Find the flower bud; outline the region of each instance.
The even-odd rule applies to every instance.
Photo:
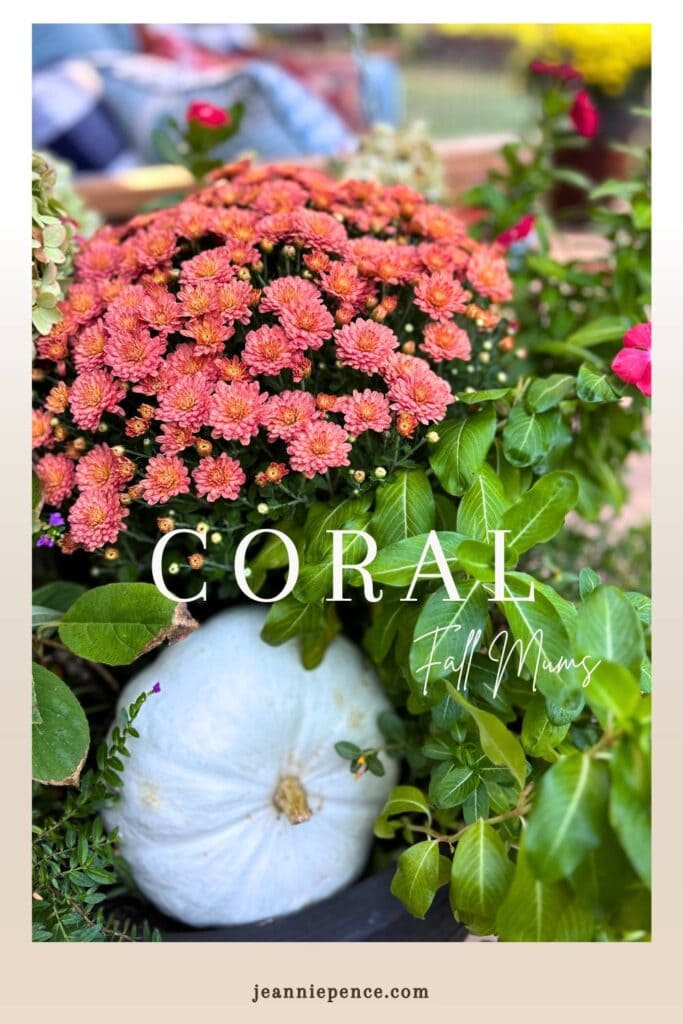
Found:
[[[258,513],[262,515],[266,515],[269,511],[269,507],[267,503],[263,502],[258,504],[256,509]]]
[[[381,466],[377,466],[374,471],[374,474],[377,479],[383,479],[387,477],[387,472],[385,468]]]
[[[180,570],[180,566],[177,562],[172,562],[168,567],[168,573],[172,575],[178,574]]]
[[[426,435],[426,440],[430,443],[434,443],[439,442],[440,436],[436,430],[430,430]]]
[[[356,482],[360,484],[365,481],[366,475],[363,470],[355,470],[353,473],[353,478]]]
[[[197,570],[201,569],[204,563],[204,556],[199,553],[193,553],[187,557],[187,561],[189,565],[193,570]]]
[[[210,536],[211,543],[215,545],[220,544],[222,540],[222,536],[220,532],[214,531]]]
[[[166,533],[171,532],[175,528],[175,524],[171,518],[167,517],[158,517],[157,520],[157,527],[161,533]]]
[[[113,546],[107,546],[104,550],[104,558],[109,561],[113,561],[117,560],[120,556],[119,549]]]

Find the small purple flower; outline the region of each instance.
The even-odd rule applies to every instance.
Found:
[[[41,534],[38,539],[36,543],[36,547],[46,547],[50,548],[54,547],[54,541],[52,537],[46,534]]]
[[[156,694],[160,692],[161,691],[161,687],[160,682],[156,682],[153,686],[151,692],[152,693]]]
[[[48,520],[50,526],[63,526],[65,523],[64,519],[61,513],[57,512],[52,512],[54,513],[50,513]]]

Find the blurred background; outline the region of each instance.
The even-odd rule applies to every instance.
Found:
[[[36,24],[33,31],[33,147],[63,158],[85,180],[81,191],[90,205],[106,215],[122,214],[120,188],[151,194],[180,185],[181,168],[163,170],[154,132],[171,116],[182,122],[189,102],[202,100],[226,107],[242,101],[247,109],[237,134],[218,153],[226,162],[246,152],[261,159],[334,160],[345,173],[384,180],[404,180],[440,200],[473,184],[495,163],[501,142],[530,130],[538,116],[533,94],[528,89],[531,60],[568,62],[578,68],[600,112],[602,131],[589,147],[590,171],[596,180],[620,175],[619,154],[605,148],[606,140],[628,143],[637,127],[630,108],[649,102],[650,32],[648,25],[627,24],[487,25],[216,25]]]

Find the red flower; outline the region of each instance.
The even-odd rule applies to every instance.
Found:
[[[633,384],[646,396],[651,397],[651,348],[652,340],[650,323],[642,323],[631,328],[624,336],[624,347],[616,355],[611,365],[612,370],[619,378],[627,383]]]
[[[535,222],[535,216],[532,214],[525,214],[518,222],[499,234],[496,239],[497,243],[506,248],[516,242],[520,241],[528,236],[533,229]]]
[[[570,110],[570,117],[575,128],[582,137],[591,138],[595,136],[598,130],[600,121],[599,114],[589,95],[585,90],[581,90],[577,94]]]
[[[188,122],[196,122],[208,128],[215,128],[228,124],[231,119],[229,114],[223,109],[209,102],[203,101],[195,101],[188,106],[186,114],[186,118]]]
[[[577,81],[582,79],[581,72],[569,64],[565,63],[559,64],[548,63],[541,60],[533,60],[530,65],[530,71],[534,74],[551,76],[563,81]]]

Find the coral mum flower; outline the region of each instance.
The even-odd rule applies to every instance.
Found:
[[[296,434],[287,446],[292,468],[302,472],[309,480],[317,473],[323,473],[329,468],[349,465],[348,454],[352,447],[348,441],[346,432],[339,425],[323,420],[310,420]]]
[[[223,351],[225,344],[234,334],[235,330],[233,326],[225,324],[220,314],[212,313],[189,321],[181,331],[183,335],[191,337],[196,341],[196,353],[217,355]]]
[[[197,492],[200,497],[205,497],[210,503],[222,498],[233,500],[238,497],[240,489],[246,478],[239,462],[225,453],[221,453],[217,458],[209,457],[201,459],[198,467],[193,470],[192,476],[197,488]]]
[[[429,323],[424,329],[424,341],[419,347],[429,354],[435,362],[449,361],[454,359],[469,360],[471,356],[471,345],[469,337],[465,331],[452,322],[440,322],[438,323]]]
[[[316,303],[320,298],[320,293],[317,287],[310,281],[294,276],[285,276],[277,279],[269,283],[264,290],[259,308],[263,312],[272,312],[279,315],[286,309],[292,308],[298,303]]]
[[[73,419],[79,427],[85,430],[93,430],[97,428],[105,411],[124,415],[124,410],[117,404],[125,395],[125,387],[104,370],[95,370],[83,373],[76,377],[70,389],[69,403]]]
[[[79,487],[82,491],[106,488],[116,488],[120,486],[121,480],[119,469],[119,458],[109,445],[99,444],[79,459],[76,469],[76,479]]]
[[[302,391],[284,391],[269,399],[263,413],[263,422],[267,429],[269,441],[280,439],[287,441],[294,437],[302,426],[313,418],[318,418],[315,399],[310,392]]]
[[[52,428],[52,416],[48,411],[34,409],[32,412],[32,448],[35,449],[41,447],[52,447],[55,443],[55,439]]]
[[[283,329],[278,326],[264,326],[250,332],[246,336],[246,340],[242,355],[242,359],[252,374],[276,375],[282,370],[289,366],[292,360],[292,346]]]
[[[166,349],[166,339],[160,335],[153,337],[148,330],[141,328],[131,333],[117,333],[110,336],[105,345],[104,356],[105,362],[116,376],[136,383],[153,373],[157,368]]]
[[[72,461],[62,454],[46,454],[36,463],[35,470],[41,484],[42,497],[47,504],[57,506],[72,493],[75,485],[75,473]]]
[[[189,491],[190,480],[188,472],[182,460],[177,456],[158,455],[150,458],[147,464],[146,472],[141,485],[144,498],[150,504],[166,503],[173,497]]]
[[[340,362],[368,374],[380,372],[389,356],[398,345],[398,339],[390,328],[370,320],[359,319],[343,327],[335,332],[335,343],[337,355]]]
[[[389,394],[392,409],[398,413],[407,412],[412,413],[420,423],[425,424],[439,421],[445,417],[447,408],[454,400],[448,384],[422,363],[416,359],[412,365],[397,376],[390,385]]]
[[[331,336],[334,326],[334,319],[322,302],[295,302],[281,313],[281,323],[285,332],[293,344],[301,350],[308,348],[316,350],[322,346],[324,340]]]
[[[391,416],[389,402],[384,394],[370,389],[366,389],[362,391],[354,390],[351,396],[345,398],[340,401],[344,417],[344,425],[349,434],[357,436],[367,430],[381,432],[391,427]]]
[[[415,288],[415,304],[434,320],[450,320],[454,313],[465,311],[469,296],[460,283],[447,274],[443,273],[438,273],[422,277],[418,282]]]
[[[257,434],[263,418],[263,406],[267,401],[267,395],[261,392],[257,382],[246,382],[236,381],[229,383],[219,381],[209,406],[209,422],[213,428],[212,434],[213,438],[224,438],[228,440],[238,440],[245,445]]]
[[[155,439],[159,442],[161,453],[168,455],[175,455],[187,448],[195,442],[195,435],[191,428],[174,423],[163,423],[161,434]]]
[[[158,418],[163,421],[176,423],[182,426],[195,430],[205,423],[208,412],[210,392],[206,380],[202,374],[181,377],[164,392],[159,396]]]
[[[128,514],[128,510],[121,505],[118,494],[112,490],[105,489],[96,491],[85,491],[75,501],[69,513],[70,536],[72,541],[83,546],[86,550],[92,552],[108,543],[113,543],[125,526],[122,521]]]
[[[651,352],[652,340],[651,323],[642,323],[631,328],[624,336],[624,346],[616,355],[611,365],[612,370],[621,380],[634,385],[645,395],[650,397],[652,393],[651,382]]]
[[[196,283],[204,281],[226,282],[235,277],[235,269],[231,264],[229,247],[219,247],[204,251],[183,263],[181,271],[181,282],[186,283]]]
[[[80,372],[96,369],[103,365],[105,344],[107,340],[107,334],[104,324],[101,320],[93,323],[77,335],[72,342],[72,354],[75,367]]]
[[[509,277],[505,261],[492,247],[481,246],[470,258],[467,265],[466,276],[473,288],[480,294],[496,302],[508,301],[512,298],[513,292],[512,284]]]

